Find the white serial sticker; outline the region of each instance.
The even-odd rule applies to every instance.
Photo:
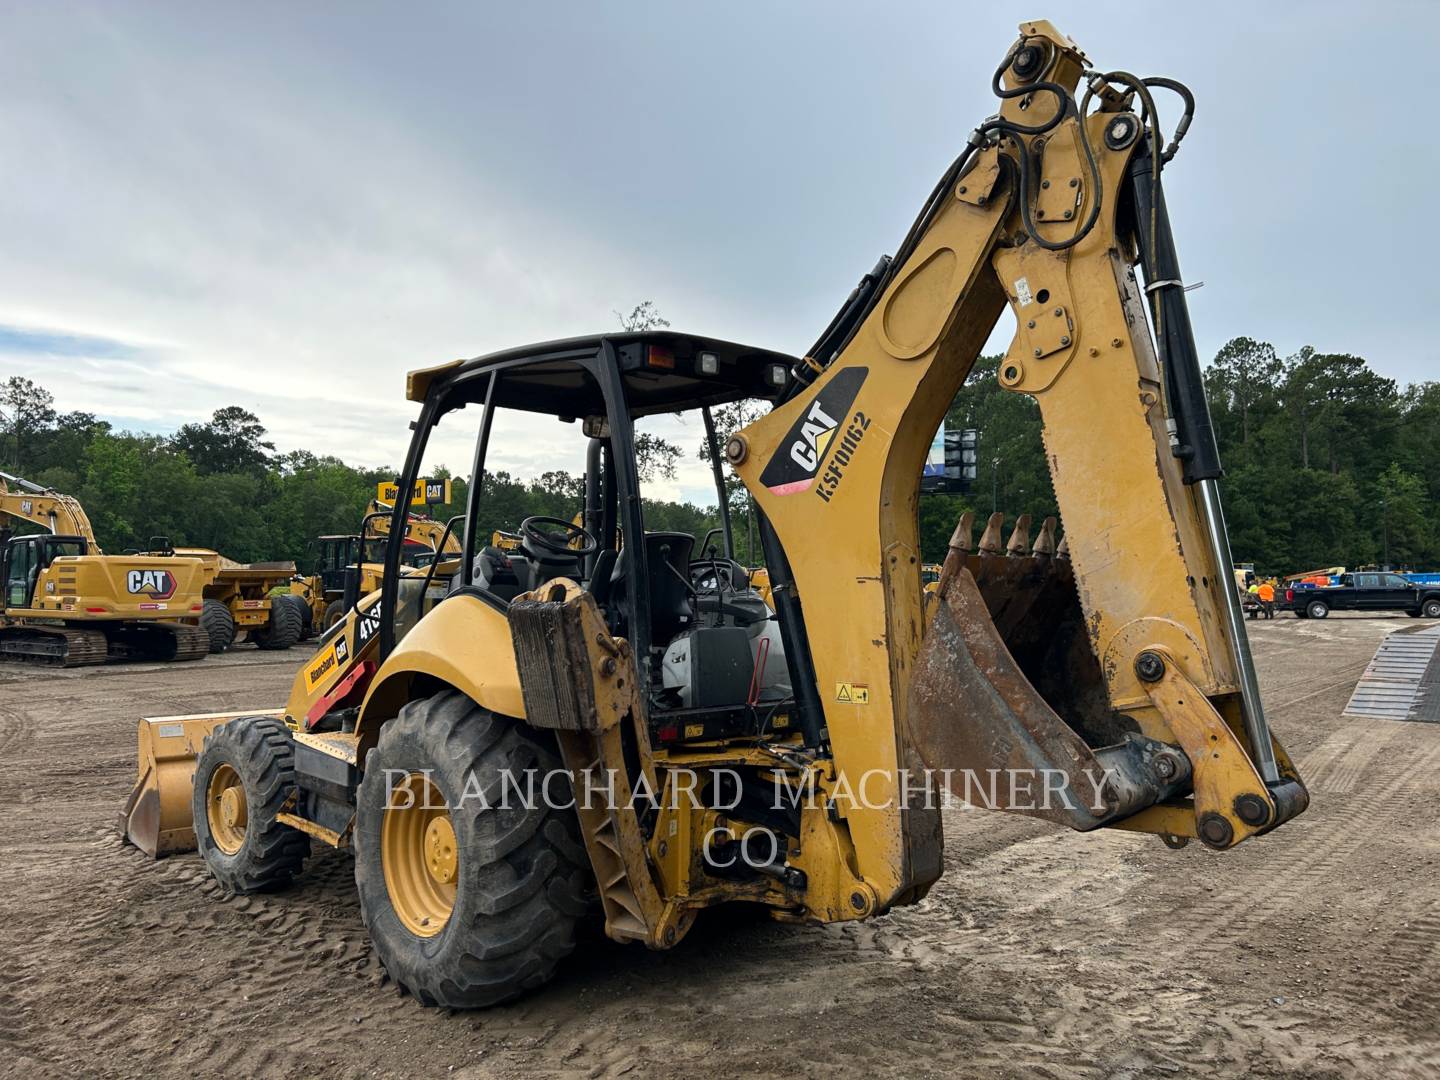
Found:
[[[1033,302],[1033,299],[1027,278],[1022,277],[1014,282],[1014,286],[1017,300],[1019,305],[1023,307],[1027,306]]]
[[[182,724],[163,724],[157,726],[156,731],[157,737],[164,738],[170,738],[183,736],[184,732],[184,728]]]

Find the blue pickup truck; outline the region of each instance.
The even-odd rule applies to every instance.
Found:
[[[1325,618],[1332,611],[1402,611],[1414,617],[1440,618],[1440,584],[1417,584],[1396,573],[1382,572],[1362,572],[1341,574],[1338,584],[1327,586],[1295,586],[1286,588],[1280,605],[1283,610],[1293,611],[1299,618]]]

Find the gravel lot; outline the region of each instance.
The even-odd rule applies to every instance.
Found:
[[[659,954],[589,936],[549,988],[512,1006],[464,1015],[424,1009],[386,983],[364,939],[347,855],[317,856],[294,889],[269,897],[223,898],[196,854],[152,863],[120,843],[113,823],[133,777],[137,716],[252,708],[281,703],[303,653],[263,654],[248,648],[188,666],[138,665],[46,674],[0,668],[0,1072],[11,1075],[194,1076],[837,1076],[1440,1076],[1440,725],[1347,721],[1339,715],[1381,636],[1416,620],[1336,616],[1323,622],[1283,619],[1251,625],[1270,717],[1312,789],[1311,810],[1276,833],[1224,855],[1115,831],[1084,837],[1018,818],[955,810],[946,817],[948,873],[924,903],[865,924],[786,928],[748,912],[709,913],[675,951]]]

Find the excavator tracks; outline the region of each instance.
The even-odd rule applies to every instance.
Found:
[[[128,661],[173,662],[203,659],[209,652],[209,638],[200,627],[182,623],[131,623],[102,629],[38,625],[22,625],[0,628],[0,660],[56,667],[76,667],[103,664],[110,660]]]
[[[210,640],[205,631],[198,626],[181,623],[133,623],[110,629],[107,635],[109,646],[109,658],[113,660],[173,662],[199,660],[209,654]]]
[[[105,634],[98,630],[53,626],[13,626],[0,629],[0,660],[58,667],[75,667],[102,664],[108,659],[108,648]]]

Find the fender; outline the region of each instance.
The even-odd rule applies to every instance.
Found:
[[[377,672],[362,704],[356,727],[361,759],[376,740],[381,724],[394,717],[409,699],[411,684],[422,675],[459,690],[485,709],[522,720],[526,717],[509,623],[503,611],[474,595],[458,595],[446,599],[425,615],[401,640]]]

